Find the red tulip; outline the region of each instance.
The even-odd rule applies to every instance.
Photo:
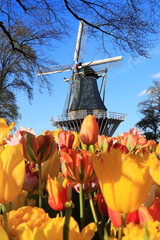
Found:
[[[160,198],[155,198],[155,199],[152,204],[149,210],[149,212],[153,218],[155,220],[156,220],[160,221]]]
[[[101,214],[106,215],[108,215],[108,211],[107,206],[103,197],[102,193],[98,194],[98,197],[97,202],[98,208]]]
[[[108,207],[108,214],[111,221],[115,227],[121,227],[122,221],[121,213],[114,211]],[[139,220],[138,210],[135,211],[131,213],[127,213],[126,216],[126,224],[131,223],[129,222],[134,222],[132,223],[136,224],[140,221]]]
[[[98,140],[99,129],[98,122],[97,124],[95,116],[91,115],[86,116],[82,123],[81,128],[79,135],[82,142],[87,145],[91,145],[95,144]]]
[[[61,133],[60,131],[58,135],[59,143],[59,148],[61,149],[65,147],[69,148],[73,148],[72,147],[74,141],[74,137],[75,138],[73,133],[68,131],[61,131]]]
[[[144,206],[139,207],[138,211],[140,222],[141,224],[145,224],[143,223],[150,221],[148,220],[160,221],[160,198],[155,198],[155,199],[152,204],[150,208],[148,208]]]
[[[153,220],[153,219],[150,213],[148,208],[144,206],[140,206],[138,209],[139,221],[140,219],[140,224],[145,224],[145,222],[147,222],[151,220]]]
[[[22,189],[29,192],[35,191],[38,187],[39,181],[38,171],[31,172],[30,165],[31,164],[26,163],[25,166],[25,170],[26,172],[23,185]]]

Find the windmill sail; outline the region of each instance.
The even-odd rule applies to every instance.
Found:
[[[63,72],[67,71],[72,70],[72,78],[65,81],[71,80],[64,107],[62,115],[58,117],[52,117],[51,121],[53,126],[67,130],[80,132],[81,123],[86,115],[91,114],[96,115],[96,119],[99,125],[99,134],[103,134],[111,137],[121,122],[125,120],[126,114],[108,112],[106,107],[104,104],[106,78],[105,78],[104,85],[103,102],[102,100],[98,88],[97,84],[98,74],[104,72],[105,77],[106,77],[106,71],[109,69],[120,66],[122,60],[121,56],[83,63],[77,63],[80,59],[80,55],[82,38],[83,33],[84,23],[80,21],[79,29],[77,39],[75,53],[74,57],[75,65],[71,64],[60,66],[55,66],[49,67],[37,75]]]

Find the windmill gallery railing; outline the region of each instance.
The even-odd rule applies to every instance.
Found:
[[[92,109],[90,112],[89,110],[86,112],[78,112],[74,113],[74,119],[83,119],[89,114],[96,115],[94,116],[98,119],[102,118],[113,119],[124,121],[126,117],[126,114],[114,112],[103,112],[93,113]],[[64,115],[53,117],[51,119],[52,125],[55,126],[55,123],[58,122],[63,121],[67,121],[72,120],[72,116],[71,116],[67,114],[68,115]]]

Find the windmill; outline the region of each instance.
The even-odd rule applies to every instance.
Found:
[[[83,31],[84,25],[83,21],[80,22],[74,58],[74,66],[70,64],[61,66],[56,66],[47,69],[43,72],[37,74],[37,75],[57,73],[72,70],[72,74],[71,78],[63,80],[69,83],[69,89],[66,98],[63,110],[62,115],[57,117],[52,117],[51,121],[53,126],[55,126],[64,130],[76,131],[79,132],[83,119],[89,114],[95,115],[97,121],[99,125],[99,134],[101,135],[112,136],[115,131],[121,122],[125,120],[126,114],[108,112],[104,104],[106,83],[106,76],[108,69],[120,66],[122,60],[122,56],[95,61],[83,63],[79,62]],[[98,88],[97,81],[102,76],[102,82],[100,92]],[[103,101],[100,95],[103,87]]]

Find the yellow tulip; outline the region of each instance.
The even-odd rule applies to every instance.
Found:
[[[59,143],[59,141],[58,134],[62,131],[64,131],[60,128],[56,129],[58,130],[53,130],[52,133],[54,137],[56,142]]]
[[[124,237],[122,237],[122,240],[133,240],[137,239],[138,240],[142,240],[146,239],[148,240],[153,239],[151,240],[156,240],[160,239],[159,224],[159,222],[158,221],[154,221],[154,223],[152,220],[148,221],[146,225],[139,224],[135,225],[133,223],[129,223],[125,229],[124,227]]]
[[[156,184],[160,185],[160,165],[158,159],[156,160],[158,161],[154,161],[153,158],[153,156],[150,160],[150,173],[152,177]]]
[[[8,237],[8,236],[4,229],[0,226],[0,240],[9,240]]]
[[[21,144],[17,144],[19,145],[11,146],[6,146],[6,148],[0,151],[0,187],[1,185],[0,192],[0,203],[2,204],[6,204],[11,201],[12,201],[18,196],[21,191],[24,179],[25,173],[25,162],[23,158],[23,149]]]
[[[34,228],[40,228],[41,225],[46,222],[50,219],[47,213],[41,208],[36,207],[24,206],[26,207],[22,207],[17,210],[13,210],[8,213],[7,214],[8,223],[9,233],[11,237],[12,238],[16,240],[20,239],[17,237],[21,235],[19,234],[22,234],[23,230],[23,223],[27,223],[28,227],[33,231]],[[3,220],[3,218],[1,222],[0,220],[0,225],[4,226]],[[30,240],[30,238],[29,238],[25,238],[23,239]],[[22,225],[22,229],[21,227]]]
[[[12,210],[15,210],[25,205],[25,200],[27,197],[28,192],[22,190],[18,196],[12,201]],[[9,211],[9,204],[6,205],[7,211]]]
[[[96,224],[95,223],[91,223],[84,227],[80,233],[80,230],[78,224],[74,219],[73,217],[70,218],[69,229],[69,240],[91,240],[97,230]],[[65,218],[61,218],[57,216],[56,218],[51,219],[47,222],[42,225],[40,229],[44,229],[44,233],[47,239],[48,240],[53,240],[53,239],[59,240],[63,240],[63,229]],[[54,238],[53,237],[54,235]]]
[[[157,162],[157,159],[155,155],[150,153],[147,153],[141,156],[132,154],[126,154],[122,153],[119,149],[113,149],[109,154],[108,152],[102,153],[101,157],[97,157],[96,155],[92,155],[93,164],[95,172],[98,178],[102,193],[107,204],[112,210],[123,213],[133,212],[145,201],[151,189],[153,182],[152,178],[149,171],[150,158],[152,158],[152,161]]]
[[[73,131],[72,133],[74,134],[74,139],[73,146],[71,147],[76,148],[80,145],[80,143],[79,136],[77,132]]]
[[[12,129],[14,128],[15,124],[13,121],[8,127],[7,122],[5,118],[0,118],[0,145],[4,144],[4,140],[3,139],[8,137],[9,134]]]
[[[60,162],[60,157],[58,153],[57,148],[53,156],[51,156],[53,157],[47,160],[48,161],[43,162],[43,164],[41,168],[42,174],[42,180],[43,182],[47,181],[48,177],[48,175],[52,178],[53,178],[58,175],[59,168]]]
[[[16,236],[16,240],[47,240],[47,239],[44,234],[44,233],[40,228],[36,227],[32,230],[31,230],[26,222],[21,224],[17,227],[17,231],[19,231],[19,233],[17,237]]]
[[[55,218],[50,218],[46,212],[41,208],[35,207],[31,208],[33,207],[26,206],[26,207],[19,208],[18,210],[14,210],[8,213],[7,212],[8,223],[10,235],[13,239],[18,240],[51,240],[55,239],[56,240],[63,240],[63,227],[64,225],[65,217],[62,218],[57,215],[57,217]],[[80,231],[78,223],[75,221],[73,217],[70,218],[69,229],[69,240],[91,240],[97,230],[96,224],[95,223],[91,223],[89,224],[84,228]],[[3,221],[2,224],[3,226]],[[2,239],[5,240],[7,239]]]

